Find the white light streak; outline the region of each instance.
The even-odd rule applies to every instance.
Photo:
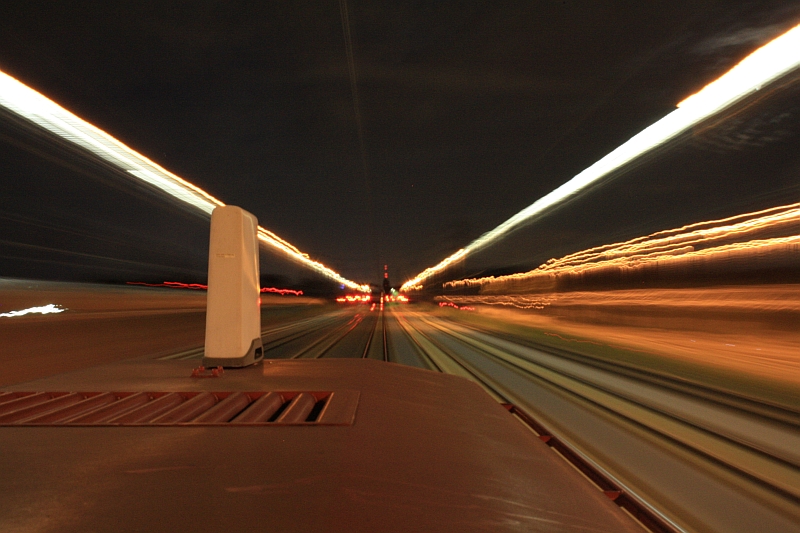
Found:
[[[30,121],[48,131],[76,145],[166,194],[199,210],[208,215],[217,207],[225,204],[200,188],[172,173],[127,146],[107,133],[73,114],[38,92],[5,73],[0,72],[0,106]],[[293,246],[266,229],[259,227],[258,237],[261,242],[285,254],[294,261],[354,290],[369,292],[370,288],[347,279],[321,263],[313,260]]]
[[[800,66],[800,24],[752,53],[729,71],[697,93],[680,102],[677,109],[639,133],[604,157],[565,183],[435,266],[428,268],[402,286],[401,291],[407,291],[422,287],[422,282],[454,262],[502,238],[536,216],[561,203],[586,187],[656,147],[672,139],[701,121],[730,106]]]
[[[30,314],[49,314],[60,313],[66,311],[66,308],[62,308],[55,304],[49,304],[45,306],[33,307],[21,310],[13,311],[4,313],[0,313],[0,317],[15,317]]]

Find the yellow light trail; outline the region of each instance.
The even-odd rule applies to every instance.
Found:
[[[456,261],[504,237],[510,232],[569,198],[588,186],[656,147],[672,139],[701,121],[730,106],[800,66],[800,24],[755,51],[719,78],[678,104],[678,108],[642,131],[570,180],[438,264],[428,268],[401,286],[401,292],[422,288],[424,281]]]
[[[718,220],[697,223],[636,238],[628,241],[600,246],[571,254],[558,259],[552,259],[532,271],[504,276],[467,279],[445,283],[445,287],[482,286],[500,290],[516,282],[531,281],[535,279],[554,279],[557,275],[582,274],[592,270],[612,268],[636,269],[653,262],[689,261],[694,259],[723,257],[731,253],[763,253],[767,251],[800,244],[800,202]],[[784,236],[764,238],[764,233],[784,233]]]
[[[166,194],[203,212],[210,215],[214,208],[225,204],[199,187],[170,172],[102,130],[78,117],[43,95],[7,74],[0,72],[0,106],[32,122],[38,126],[76,145]],[[320,262],[312,260],[309,256],[272,232],[259,226],[258,237],[264,244],[283,253],[300,264],[351,289],[366,292],[370,291],[369,285],[356,283],[345,278]]]

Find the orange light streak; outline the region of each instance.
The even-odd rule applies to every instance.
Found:
[[[729,107],[800,66],[800,24],[759,48],[722,76],[679,104],[678,108],[646,128],[630,139],[556,189],[539,199],[498,226],[482,235],[467,246],[433,267],[428,268],[401,286],[402,291],[421,290],[425,280],[444,270],[452,263],[505,237],[511,232],[543,215],[584,189],[653,149],[676,137],[698,123]]]
[[[106,132],[78,117],[45,96],[5,73],[0,71],[0,106],[81,148],[153,187],[162,193],[189,205],[210,216],[214,208],[225,204],[199,187],[174,174],[126,145]],[[258,238],[262,243],[283,253],[290,259],[355,291],[370,292],[368,284],[358,284],[345,278],[320,262],[312,260],[309,256],[267,229],[258,227]]]
[[[370,303],[371,299],[371,295],[348,295],[336,298],[336,301],[339,303],[360,304],[365,303]]]
[[[180,282],[173,282],[167,281],[160,283],[132,282],[129,281],[125,284],[132,285],[136,285],[152,287],[160,287],[175,288],[184,289],[203,290],[207,290],[207,285],[199,284],[188,284]]]
[[[152,287],[161,287],[185,289],[200,290],[206,290],[208,289],[207,285],[201,284],[189,284],[178,282],[165,281],[165,282],[156,284],[143,282],[126,282],[126,284],[133,285],[138,285]],[[303,290],[282,289],[271,287],[262,287],[260,290],[261,293],[273,293],[281,295],[288,295],[303,296]]]
[[[289,295],[302,296],[304,291],[300,290],[282,289],[271,287],[262,287],[260,290],[261,293],[272,293],[282,295]]]
[[[759,376],[782,382],[794,383],[791,395],[795,402],[800,381],[800,332],[797,327],[800,322],[800,284],[789,283],[677,288],[641,288],[602,290],[583,290],[537,294],[473,295],[441,297],[443,301],[459,306],[468,305],[481,306],[479,311],[484,318],[533,328],[552,338],[585,345],[596,344],[617,349],[658,355],[663,361],[683,360],[693,365],[710,366],[735,371],[749,378]],[[521,312],[512,308],[536,309],[536,311]],[[659,371],[665,367],[658,363]]]
[[[459,310],[474,311],[474,308],[469,306],[460,306],[448,301],[444,301],[446,302],[439,302],[439,307],[451,307],[456,309]]]
[[[442,300],[438,305],[443,306],[449,303],[453,306],[458,306],[455,304],[467,302],[475,304],[513,307],[519,309],[525,309],[542,310],[549,306],[556,299],[552,296],[532,295],[521,295],[485,295],[436,297]]]
[[[774,247],[800,245],[800,202],[722,219],[697,223],[655,233],[623,242],[599,246],[550,260],[531,271],[503,276],[476,278],[448,282],[443,285],[448,288],[454,288],[477,285],[483,287],[492,286],[495,290],[510,282],[532,280],[538,278],[549,279],[566,274],[579,274],[602,268],[635,269],[652,262],[666,262],[703,257],[720,257],[731,252],[758,253]],[[766,233],[771,234],[779,233],[790,234],[778,237],[759,238]]]
[[[416,290],[421,290],[423,287],[422,282],[426,279],[446,269],[446,268],[464,258],[468,252],[466,249],[461,249],[456,252],[435,266],[427,268],[415,277],[407,281],[401,286],[400,290],[406,292]]]
[[[566,318],[565,310],[570,310],[575,315],[595,316],[599,313],[623,309],[639,308],[639,312],[627,315],[626,320],[631,322],[642,321],[647,309],[680,310],[684,314],[692,311],[699,317],[706,317],[722,311],[745,316],[758,313],[782,313],[800,315],[800,285],[734,286],[691,288],[671,288],[576,291],[540,294],[479,295],[438,297],[442,301],[457,305],[466,303],[543,310],[543,314]],[[668,312],[660,311],[653,316],[661,325],[670,321]]]

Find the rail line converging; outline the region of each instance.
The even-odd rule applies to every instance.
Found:
[[[392,307],[370,311],[361,306],[336,310],[291,324],[276,325],[262,331],[266,358],[281,359],[349,357],[374,359],[456,375],[473,381],[508,409],[628,512],[653,531],[789,531],[800,519],[800,413],[787,408],[624,363],[538,345],[529,339],[448,318],[435,317],[420,311]],[[189,352],[167,358],[201,358],[202,351]]]

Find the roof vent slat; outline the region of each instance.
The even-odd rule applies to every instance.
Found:
[[[309,393],[299,393],[292,401],[289,405],[277,419],[276,422],[281,423],[295,423],[304,422],[313,408],[317,401],[315,397]]]
[[[156,424],[171,424],[187,422],[197,417],[208,410],[216,404],[216,398],[209,392],[203,392],[189,399],[178,406],[152,420],[151,423]]]
[[[145,391],[124,396],[112,404],[102,406],[81,414],[65,421],[66,423],[77,424],[94,424],[103,423],[123,414],[131,411],[147,403],[151,399]]]
[[[244,392],[237,392],[229,395],[203,414],[192,420],[192,423],[224,423],[229,421],[235,416],[246,408],[251,403],[249,398]]]
[[[26,407],[40,404],[48,401],[54,397],[50,394],[45,392],[40,392],[12,399],[0,405],[0,421],[4,421],[6,416],[21,409]]]
[[[44,398],[39,398],[31,405],[8,412],[0,416],[0,422],[19,422],[33,417],[40,414],[48,413],[55,410],[78,402],[84,399],[77,393],[68,393],[56,395],[52,393],[47,393]],[[9,405],[15,402],[9,402]]]
[[[26,423],[34,423],[38,424],[51,423],[59,423],[73,417],[77,414],[81,414],[93,409],[98,406],[105,406],[116,400],[115,394],[110,393],[104,393],[92,395],[78,402],[60,409],[25,420]]]
[[[0,426],[72,427],[81,426],[235,426],[352,425],[360,396],[360,392],[352,390],[327,391],[212,392],[206,391],[160,392],[50,392],[0,391]]]
[[[270,392],[263,395],[238,416],[230,422],[234,424],[263,423],[268,421],[272,416],[284,403],[284,398],[278,393],[274,392]]]
[[[153,400],[132,411],[109,420],[109,423],[124,424],[132,424],[148,422],[150,420],[171,409],[182,402],[183,398],[177,393],[169,393]]]

